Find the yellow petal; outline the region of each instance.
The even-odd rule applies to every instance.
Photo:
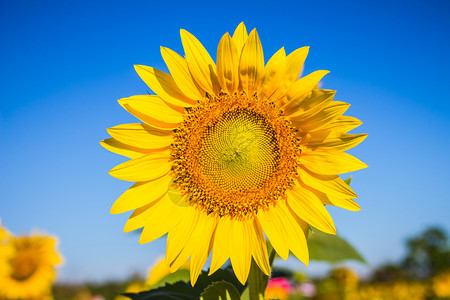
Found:
[[[322,110],[315,114],[309,117],[303,118],[302,115],[291,119],[295,127],[299,128],[304,132],[308,132],[314,130],[323,129],[325,126],[341,116],[350,106],[350,104],[344,102],[338,101],[332,101]]]
[[[115,167],[109,171],[109,174],[114,177],[122,180],[131,181],[148,181],[153,180],[162,176],[168,172],[171,168],[171,157],[169,151],[163,151],[165,152],[160,152],[148,154],[138,158],[127,161]]]
[[[240,221],[234,220],[231,224],[228,238],[229,246],[230,260],[235,274],[239,281],[244,285],[246,283],[250,268],[251,258],[251,241],[249,231],[248,221]]]
[[[362,123],[363,122],[358,119],[353,117],[347,116],[342,116],[325,125],[320,128],[322,130],[333,130],[339,132],[347,132],[361,125]]]
[[[183,255],[180,256],[187,243],[194,231],[199,217],[197,210],[189,206],[186,211],[186,212],[182,217],[179,224],[175,228],[169,232],[167,239],[166,256],[166,263],[170,268],[172,272],[176,271],[178,268],[176,267],[183,265],[189,257],[190,255],[184,258],[182,258]],[[177,261],[178,259],[178,264],[174,265]]]
[[[174,81],[183,94],[187,96],[188,98],[196,100],[201,100],[205,96],[199,89],[196,85],[190,73],[186,60],[181,56],[177,53],[169,48],[161,47],[161,54],[172,76]]]
[[[228,238],[230,230],[231,225],[231,221],[229,217],[225,216],[219,219],[217,227],[214,238],[212,254],[211,265],[209,275],[213,274],[216,271],[227,261],[230,256],[228,248],[229,242]]]
[[[306,237],[304,230],[300,225],[302,221],[295,217],[295,213],[292,212],[284,202],[280,202],[278,213],[282,222],[282,226],[284,226],[284,230],[286,234],[286,238],[289,248],[294,255],[306,265],[308,265],[309,261],[309,255]]]
[[[163,176],[152,181],[142,182],[137,182],[119,197],[116,201],[112,207],[110,212],[113,214],[117,214],[132,210],[144,206],[157,200],[166,194],[172,182],[172,177],[169,173]]]
[[[289,210],[294,219],[300,227],[302,230],[306,239],[308,239],[308,237],[310,229],[310,225],[306,222],[300,218],[293,212],[291,208],[288,207]]]
[[[171,264],[169,265],[169,269],[171,273],[176,272],[178,269],[187,264],[191,265],[190,262],[188,262],[189,257],[191,256],[192,250],[189,246],[188,248],[185,244],[185,247],[181,249],[181,251]],[[192,233],[188,236],[192,236],[193,232]]]
[[[235,30],[233,35],[232,38],[236,47],[239,59],[241,57],[241,53],[244,46],[248,38],[248,34],[246,28],[244,24],[244,22],[241,22]]]
[[[302,144],[314,150],[318,148],[325,149],[332,149],[344,151],[356,146],[364,140],[367,136],[367,134],[351,134],[331,132],[326,130],[321,130],[319,131],[311,132],[306,138],[302,140]]]
[[[311,173],[304,169],[300,169],[300,181],[306,185],[320,192],[324,193],[325,197],[319,197],[324,204],[336,206],[353,211],[360,211],[360,206],[351,198],[357,198],[356,194],[339,176],[335,175],[323,175]]]
[[[288,245],[286,238],[287,234],[284,229],[282,225],[282,221],[279,215],[278,210],[280,210],[278,203],[275,207],[270,207],[267,211],[259,210],[257,214],[257,218],[263,229],[265,234],[268,238],[275,250],[282,259],[286,260],[289,254],[289,250]]]
[[[324,205],[329,205],[338,207],[346,209],[352,211],[357,211],[361,210],[360,206],[351,198],[346,198],[339,195],[333,194],[332,193],[326,194],[321,191],[315,190],[317,189],[310,188],[310,190],[315,191],[313,192],[317,195]]]
[[[325,151],[318,150],[314,151],[303,151],[301,157],[301,162],[304,167],[310,171],[319,174],[328,175],[332,175],[345,173],[354,171],[362,169],[367,167],[367,165],[358,159],[351,155],[347,153],[337,150],[330,149]]]
[[[125,233],[141,228],[145,225],[145,222],[149,213],[151,213],[151,209],[157,205],[163,198],[161,198],[156,201],[154,201],[142,207],[135,209],[127,221],[125,225],[124,230]]]
[[[264,68],[262,74],[260,78],[260,82],[258,85],[258,96],[262,99],[271,99],[274,93],[279,87],[283,77],[285,76],[286,58],[284,47],[283,47],[272,56]]]
[[[255,261],[259,267],[266,275],[270,276],[271,272],[268,257],[266,241],[264,235],[263,231],[261,226],[255,217],[251,223],[249,231],[251,238],[252,251],[252,255]]]
[[[285,96],[292,86],[294,82],[298,79],[303,68],[304,62],[305,61],[309,51],[309,47],[303,47],[294,51],[288,55],[286,59],[285,73],[280,81],[278,89],[277,89],[270,98],[276,101],[280,99]]]
[[[242,54],[240,59],[239,66],[240,90],[245,91],[248,95],[252,95],[256,91],[257,85],[258,80],[264,68],[264,59],[262,46],[257,33],[256,29],[253,29],[248,38],[242,50]]]
[[[329,205],[338,207],[352,211],[360,211],[361,207],[351,198],[345,198],[335,197],[332,195],[326,195],[322,201],[325,205]]]
[[[304,63],[309,52],[309,46],[307,46],[295,50],[287,56],[286,65],[286,79],[294,81],[298,79],[303,69]]]
[[[306,170],[302,169],[300,172],[300,180],[305,184],[317,190],[322,191],[327,194],[328,193],[336,193],[348,198],[357,198],[356,193],[351,189],[349,185],[342,180],[339,176],[335,175],[323,175],[311,173]]]
[[[335,95],[336,91],[321,89],[313,89],[309,97],[293,106],[289,110],[285,110],[284,114],[292,118],[300,118],[304,119],[310,117],[326,107],[333,99]]]
[[[237,50],[235,45],[229,34],[225,33],[221,39],[218,46],[217,53],[217,75],[220,85],[224,91],[231,95],[236,91],[239,85],[239,58]]]
[[[174,245],[172,232],[182,232],[185,236],[180,236],[184,242],[180,244],[177,242],[179,246],[183,245],[179,249],[179,253],[171,259],[168,264],[171,272],[175,271],[183,265],[190,256],[191,258],[190,268],[191,272],[191,284],[194,285],[203,266],[211,250],[212,242],[212,236],[216,227],[217,219],[207,215],[202,211],[189,206],[186,214],[191,215],[183,220],[189,219],[194,220],[194,223],[188,224],[184,222],[180,222],[178,226],[169,233],[170,243],[168,238],[168,245]],[[168,258],[166,255],[166,262]]]
[[[216,74],[216,66],[214,62],[207,51],[194,35],[181,28],[180,33],[182,42],[185,53],[187,63],[191,74],[197,84],[205,91],[213,95],[219,93],[219,86]]]
[[[190,107],[196,104],[197,102],[185,96],[179,89],[171,75],[159,70],[155,69],[151,67],[140,65],[134,65],[135,69],[138,74],[142,80],[146,83],[151,90],[163,99],[168,102],[174,105],[182,107]]]
[[[144,228],[141,235],[139,242],[141,244],[150,242],[162,236],[168,232],[179,223],[181,218],[185,212],[186,208],[180,207],[175,205],[169,200],[167,196],[164,196],[161,200],[157,201],[155,205],[148,210],[148,214],[145,215],[144,224]]]
[[[210,253],[212,246],[212,237],[217,225],[217,218],[207,215],[203,211],[199,211],[200,214],[198,223],[194,232],[191,237],[189,241],[189,245],[192,250],[191,259],[190,269],[190,273],[191,285],[194,286],[203,267]]]
[[[169,146],[173,141],[173,135],[169,132],[157,129],[150,126],[146,124],[138,123],[132,123],[128,124],[123,124],[107,129],[108,133],[114,138],[119,141],[134,147],[150,149],[154,149],[163,148]]]
[[[106,149],[114,153],[125,156],[132,159],[140,157],[146,154],[150,153],[155,150],[137,148],[122,143],[112,138],[109,138],[104,140],[100,142],[100,145]]]
[[[291,190],[287,190],[286,194],[287,198],[287,202],[289,206],[295,213],[298,217],[320,230],[324,232],[332,234],[336,234],[336,231],[333,220],[325,208],[324,204],[320,200],[313,192],[309,190],[306,186],[301,185],[295,187]]]
[[[175,110],[165,103],[158,96],[144,95],[139,95],[120,99],[118,100],[119,104],[132,114],[144,122],[150,125],[150,126],[165,130],[177,128],[183,119],[183,114]]]
[[[311,93],[312,91],[324,76],[329,73],[329,71],[319,70],[305,76],[295,81],[291,88],[287,94],[287,102],[283,107],[286,114],[291,114],[295,108],[299,106],[301,102],[307,98]]]

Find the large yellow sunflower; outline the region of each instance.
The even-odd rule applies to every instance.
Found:
[[[14,249],[14,253],[8,260],[10,273],[6,274],[0,274],[0,299],[48,299],[51,294],[51,285],[55,278],[55,266],[61,263],[62,259],[56,250],[56,238],[42,235],[37,235],[15,237],[11,235],[8,240],[9,245]]]
[[[114,214],[134,210],[125,226],[125,233],[143,227],[140,243],[150,242],[168,233],[166,259],[171,271],[175,271],[190,258],[191,281],[193,285],[212,250],[211,274],[229,259],[239,280],[245,284],[249,271],[252,257],[264,273],[270,274],[265,234],[281,258],[286,259],[290,251],[308,265],[307,237],[309,224],[327,233],[335,234],[335,226],[324,205],[332,205],[351,210],[361,209],[351,198],[358,197],[338,175],[367,167],[364,163],[343,151],[353,147],[362,141],[367,135],[345,133],[362,124],[358,119],[343,115],[350,105],[333,99],[335,91],[315,88],[327,71],[317,71],[298,79],[309,49],[305,46],[286,56],[284,48],[275,53],[265,65],[262,47],[256,29],[249,34],[242,22],[231,36],[227,32],[218,44],[217,65],[199,41],[186,30],[181,30],[181,38],[185,53],[185,58],[170,49],[161,47],[161,54],[171,74],[141,65],[135,65],[136,72],[156,95],[140,95],[118,100],[120,105],[143,122],[120,125],[107,129],[112,137],[101,142],[104,148],[132,159],[113,168],[109,173],[118,179],[137,182],[114,203],[111,210]]]

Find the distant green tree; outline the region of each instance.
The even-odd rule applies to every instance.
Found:
[[[390,264],[385,264],[378,267],[374,270],[371,277],[371,281],[380,282],[389,282],[401,280],[407,280],[411,278],[411,276],[397,263],[398,264],[394,264],[388,263]]]
[[[437,227],[431,227],[416,237],[410,238],[407,242],[408,252],[401,264],[401,267],[414,278],[419,279],[424,279],[435,275],[447,269],[450,269],[450,250],[449,241],[445,231]]]

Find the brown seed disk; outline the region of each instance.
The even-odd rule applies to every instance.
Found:
[[[217,97],[208,97],[196,107],[190,110],[176,132],[172,150],[174,181],[180,191],[187,196],[190,205],[196,206],[220,217],[226,215],[233,218],[244,219],[253,217],[261,209],[266,209],[284,195],[286,189],[293,184],[300,155],[300,140],[295,137],[295,131],[291,124],[271,102],[258,99],[256,94],[250,97],[244,93],[231,95],[222,94]]]

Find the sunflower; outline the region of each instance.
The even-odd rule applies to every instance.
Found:
[[[145,283],[145,285],[149,288],[155,288],[156,285],[160,285],[162,280],[166,278],[167,280],[167,276],[171,273],[170,270],[165,262],[164,258],[157,258],[157,259],[153,265],[149,268],[148,273],[147,279]],[[182,270],[189,270],[189,265],[187,261],[183,266],[180,267],[178,271],[180,272],[178,278],[179,277],[181,278],[185,275],[181,273]]]
[[[8,262],[11,257],[12,257],[14,253],[14,249],[13,248],[8,242],[10,235],[6,228],[2,227],[1,222],[0,223],[0,278],[10,273],[11,268]],[[0,291],[0,296],[1,294],[1,289]]]
[[[8,299],[46,299],[50,297],[51,293],[51,285],[55,277],[55,272],[54,267],[61,263],[62,259],[56,250],[56,238],[48,236],[34,235],[29,236],[22,236],[18,237],[10,236],[8,242],[14,250],[14,254],[10,258],[8,262],[10,270],[9,274],[1,274],[0,279],[0,295]]]
[[[242,283],[246,283],[252,258],[263,272],[269,275],[270,271],[265,235],[282,259],[287,259],[290,251],[307,265],[309,259],[306,241],[309,225],[328,233],[335,234],[335,226],[324,205],[332,205],[355,211],[361,209],[352,198],[358,197],[338,175],[364,168],[368,166],[344,151],[360,143],[367,135],[345,133],[361,124],[360,120],[342,114],[349,108],[349,104],[333,100],[336,91],[315,88],[327,71],[316,71],[306,76],[299,78],[309,47],[300,48],[286,56],[284,48],[279,49],[265,64],[261,42],[255,29],[249,35],[242,22],[231,36],[226,32],[218,44],[217,65],[202,45],[192,34],[182,29],[181,36],[185,58],[170,49],[161,47],[161,54],[171,74],[147,66],[135,65],[136,72],[156,95],[139,95],[118,100],[121,106],[143,122],[120,125],[107,129],[112,138],[101,141],[102,147],[132,159],[113,168],[109,173],[118,179],[135,182],[110,208],[113,214],[134,210],[127,222],[124,231],[128,232],[143,227],[140,243],[150,242],[168,233],[166,253],[166,261],[171,271],[175,271],[190,258],[191,283],[194,285],[204,264],[212,251],[210,275],[230,259],[235,274]]]

